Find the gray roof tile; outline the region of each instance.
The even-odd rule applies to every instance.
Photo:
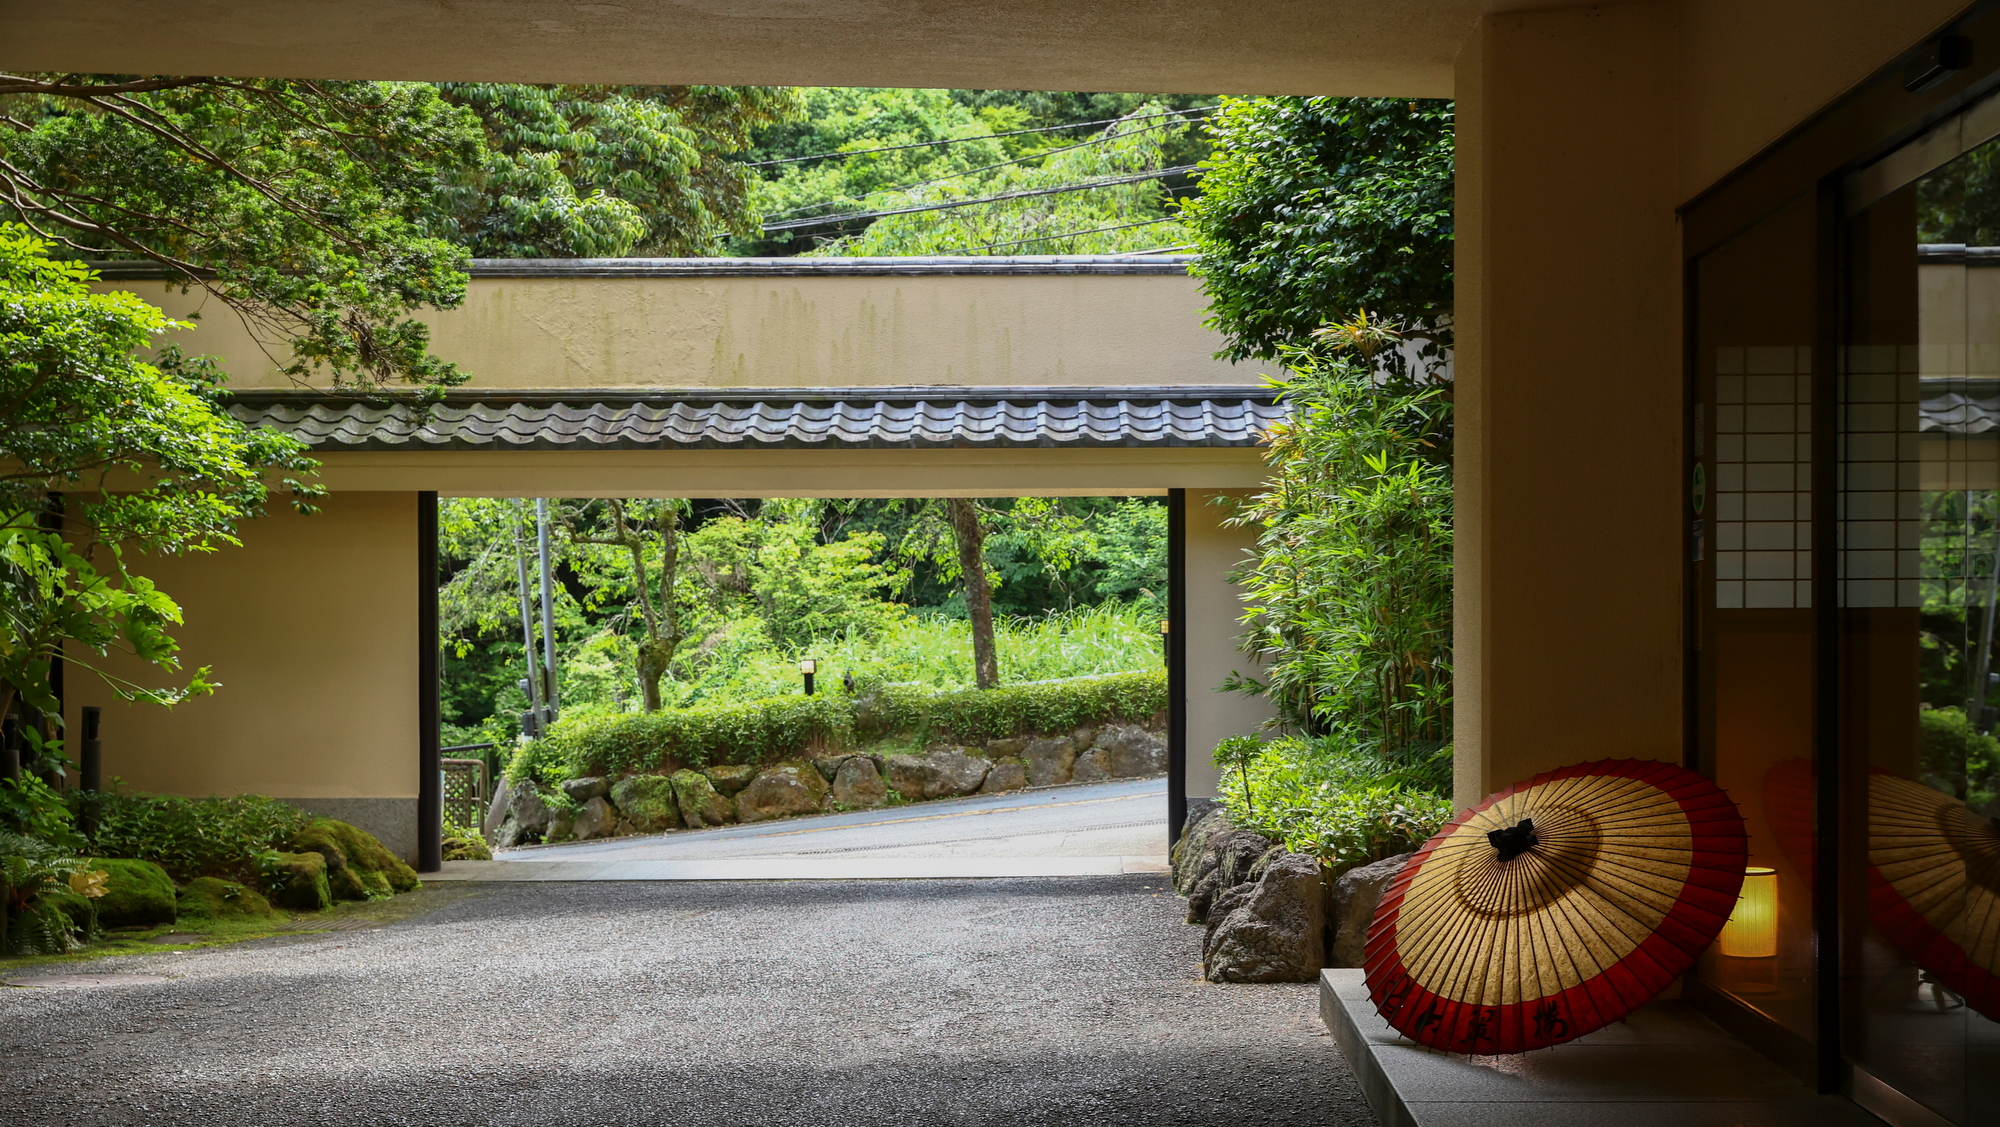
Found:
[[[498,449],[828,448],[1253,446],[1285,412],[1267,388],[1180,388],[954,389],[944,393],[906,389],[821,389],[793,395],[669,393],[565,396],[560,393],[452,395],[425,411],[415,405],[281,394],[241,394],[231,402],[230,412],[248,424],[280,428],[323,450]]]

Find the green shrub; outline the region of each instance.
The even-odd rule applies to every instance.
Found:
[[[1004,684],[988,690],[928,691],[920,686],[891,685],[878,690],[879,703],[859,725],[863,738],[876,738],[902,732],[914,733],[923,739],[978,740],[1053,733],[1115,720],[1141,723],[1166,709],[1167,683],[1164,669],[1043,682]]]
[[[531,778],[551,787],[569,778],[630,773],[663,773],[720,764],[759,764],[800,757],[817,746],[840,747],[906,733],[921,741],[935,739],[975,740],[1057,732],[1110,721],[1144,722],[1167,708],[1166,676],[1163,669],[1007,685],[988,690],[936,691],[917,684],[878,686],[856,700],[834,692],[811,697],[800,695],[644,713],[573,712],[560,721],[548,738],[524,744],[507,768],[507,778],[517,783]],[[564,805],[558,790],[544,798],[552,807]]]
[[[82,862],[47,842],[0,830],[0,954],[60,954],[77,946],[76,932],[81,931],[86,939],[95,932],[95,913],[86,896],[79,895],[92,887],[92,873]]]
[[[1221,779],[1219,792],[1233,822],[1282,843],[1290,851],[1315,855],[1337,872],[1413,850],[1437,832],[1454,812],[1450,799],[1423,782],[1370,754],[1335,751],[1328,743],[1293,738],[1273,741],[1248,762],[1248,794],[1242,775],[1232,771]]]
[[[1993,800],[1996,775],[2000,775],[2000,740],[1977,731],[1960,708],[1954,707],[1920,710],[1920,756],[1921,770],[1927,781],[1978,808]]]
[[[90,839],[90,851],[98,855],[151,861],[161,866],[175,881],[183,883],[200,876],[215,876],[247,883],[258,877],[257,855],[281,847],[310,822],[309,815],[289,804],[254,795],[193,799],[114,790],[78,799],[90,804],[97,825]]]

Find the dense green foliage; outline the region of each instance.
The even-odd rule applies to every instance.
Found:
[[[0,224],[0,715],[19,694],[31,708],[54,711],[48,670],[67,640],[70,669],[97,673],[123,697],[169,703],[211,689],[202,672],[171,688],[141,686],[108,674],[91,660],[118,648],[168,672],[179,668],[167,628],[181,619],[175,602],[125,565],[129,548],[156,553],[203,551],[234,542],[237,522],[262,512],[276,477],[302,508],[317,491],[304,477],[315,465],[294,439],[244,428],[215,404],[219,374],[169,348],[152,364],[136,355],[179,324],[128,292],[91,293],[92,274],[77,264],[49,261],[46,242]],[[82,488],[92,499],[61,505],[49,492]],[[119,492],[100,492],[107,475],[120,476]]]
[[[296,806],[255,795],[193,799],[116,790],[92,794],[75,791],[73,800],[97,825],[89,840],[89,851],[98,855],[152,861],[167,871],[178,883],[209,875],[249,883],[258,879],[258,854],[285,848],[312,820]]]
[[[1301,345],[1322,323],[1367,314],[1398,323],[1431,357],[1450,345],[1453,219],[1453,108],[1446,100],[1262,97],[1227,100],[1209,128],[1217,151],[1202,163],[1201,195],[1181,207],[1181,218],[1199,250],[1195,272],[1212,301],[1208,323],[1228,337],[1230,358],[1277,359],[1284,345]]]
[[[1000,686],[991,690],[937,691],[914,684],[881,685],[854,699],[840,693],[780,696],[643,713],[585,711],[563,718],[546,738],[522,745],[507,768],[508,778],[552,784],[576,777],[731,764],[761,764],[891,736],[973,740],[1058,732],[1115,720],[1141,723],[1166,708],[1166,682],[1163,670]]]
[[[1288,738],[1273,741],[1244,762],[1244,772],[1223,775],[1219,791],[1233,822],[1283,844],[1290,851],[1315,855],[1337,872],[1413,850],[1438,831],[1453,814],[1451,802],[1442,792],[1449,790],[1449,751],[1409,760],[1404,768],[1386,770],[1381,756],[1342,750],[1334,742]]]
[[[1248,647],[1264,661],[1263,682],[1243,684],[1273,698],[1285,719],[1298,728],[1336,733],[1355,747],[1393,753],[1413,744],[1441,745],[1451,737],[1452,488],[1449,455],[1450,402],[1438,387],[1378,383],[1365,345],[1391,343],[1359,322],[1323,335],[1313,348],[1288,351],[1291,370],[1281,387],[1292,418],[1272,428],[1266,455],[1272,478],[1231,519],[1258,530],[1257,558],[1239,573],[1247,588]]]
[[[769,163],[754,198],[767,223],[978,198],[1191,165],[1207,151],[1186,110],[1213,101],[1203,97],[1126,94],[1053,94],[1007,91],[814,88],[802,91],[808,110],[797,122],[763,130],[751,158]],[[930,254],[1077,254],[1154,248],[1184,241],[1167,204],[1192,188],[1192,176],[1182,173],[1160,179],[883,218],[821,223],[737,243],[738,253],[783,254],[812,250],[847,255]]]
[[[726,235],[748,236],[756,230],[747,195],[758,178],[730,157],[750,147],[753,132],[796,118],[803,103],[794,89],[761,87],[641,87],[444,83],[439,88],[445,101],[472,110],[482,128],[487,152],[479,174],[445,184],[432,223],[439,233],[480,257],[526,258],[654,256],[713,255]]]
[[[683,520],[676,544],[678,644],[660,690],[666,708],[755,699],[797,691],[799,657],[819,658],[825,685],[847,672],[867,682],[914,681],[945,688],[972,684],[969,638],[956,578],[937,562],[949,542],[930,507],[895,501],[773,501],[732,508],[705,505]],[[994,590],[997,646],[1004,680],[1037,680],[1156,667],[1161,659],[1158,623],[1165,596],[1165,509],[1150,499],[999,500],[988,505],[987,557]],[[443,589],[442,622],[455,641],[445,656],[446,743],[511,742],[526,700],[515,683],[523,674],[517,544],[533,542],[532,508],[505,501],[467,499],[444,502],[441,541],[454,573]],[[644,631],[633,608],[634,572],[629,550],[587,542],[605,510],[560,502],[574,529],[557,528],[557,616],[564,707],[636,708],[635,648]],[[643,548],[656,587],[665,544],[654,536]]]
[[[43,75],[0,78],[0,188],[4,206],[83,257],[144,257],[161,262],[233,307],[276,353],[292,352],[287,370],[300,377],[322,368],[341,383],[449,385],[461,376],[429,353],[427,328],[409,315],[423,306],[449,308],[463,301],[466,251],[425,231],[443,186],[478,175],[485,155],[477,120],[427,84]]]
[[[633,87],[347,82],[42,74],[0,78],[0,217],[10,212],[80,257],[147,257],[168,266],[185,285],[203,287],[242,317],[296,378],[321,374],[364,389],[404,383],[433,387],[459,383],[464,374],[428,353],[428,330],[412,313],[462,302],[468,257],[713,253],[721,236],[753,230],[748,193],[755,178],[729,157],[750,145],[752,132],[796,115],[800,99],[790,90],[749,87]]]
[[[61,847],[35,838],[0,830],[0,954],[61,954],[79,945],[78,936],[91,939],[95,930],[95,912],[90,908],[88,892],[101,892],[102,872],[93,875],[84,862]]]
[[[1923,782],[1966,801],[1973,809],[1985,809],[1998,797],[1993,788],[2000,782],[2000,739],[1977,730],[1960,707],[1927,708],[1919,712],[1920,728],[1919,762]]]

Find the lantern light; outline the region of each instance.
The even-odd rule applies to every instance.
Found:
[[[1746,869],[1740,897],[1719,938],[1719,953],[1725,956],[1737,958],[1769,958],[1777,955],[1778,895],[1776,870],[1768,867],[1750,867]]]
[[[804,658],[799,661],[798,666],[799,670],[802,674],[809,675],[816,674],[816,660],[812,658]]]

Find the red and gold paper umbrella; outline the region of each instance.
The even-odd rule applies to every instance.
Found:
[[[1370,929],[1364,965],[1372,999],[1390,1025],[1425,1045],[1461,1053],[1512,1053],[1553,1045],[1596,1030],[1651,999],[1688,969],[1722,929],[1738,898],[1748,852],[1744,824],[1733,802],[1708,779],[1663,761],[1597,761],[1559,769],[1500,792],[1452,821],[1424,845],[1387,888]]]
[[[1983,1016],[2000,1020],[2000,878],[2000,828],[1952,796],[1897,775],[1873,771],[1869,785],[1870,920],[1894,946]]]

